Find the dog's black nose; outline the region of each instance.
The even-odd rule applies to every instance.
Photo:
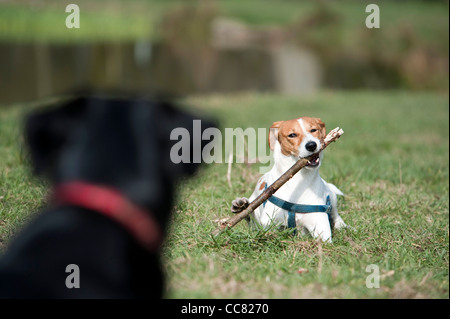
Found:
[[[311,141],[307,143],[306,143],[305,147],[308,151],[312,152],[316,150],[317,144],[315,142]]]

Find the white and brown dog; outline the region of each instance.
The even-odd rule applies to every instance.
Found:
[[[287,182],[271,197],[262,205],[257,208],[252,214],[252,219],[265,228],[274,223],[279,226],[297,229],[304,233],[309,233],[315,238],[330,242],[332,237],[332,228],[337,229],[347,226],[339,215],[337,208],[337,195],[344,195],[335,185],[326,182],[318,175],[323,156],[323,152],[318,153],[326,135],[325,124],[318,118],[302,117],[291,120],[274,122],[269,131],[269,145],[274,154],[274,165],[272,169],[261,177],[257,183],[255,190],[249,199],[245,198],[238,198],[232,202],[232,212],[236,213],[242,210],[285,172],[300,158],[308,157],[317,154],[308,164]]]

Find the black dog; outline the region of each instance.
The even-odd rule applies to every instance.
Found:
[[[186,128],[192,134],[194,116],[179,110],[169,103],[156,101],[86,97],[74,99],[57,108],[29,116],[26,125],[26,137],[36,172],[47,176],[54,186],[52,204],[22,231],[12,243],[0,262],[0,298],[161,298],[163,291],[163,277],[160,269],[159,249],[169,218],[174,196],[174,186],[179,177],[193,174],[199,164],[189,163],[174,164],[170,157],[171,147],[178,141],[170,141],[171,130],[178,127]],[[210,122],[202,121],[202,130],[214,125]]]

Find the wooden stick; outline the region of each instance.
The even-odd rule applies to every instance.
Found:
[[[297,172],[308,164],[309,158],[301,158],[288,170],[282,175],[253,201],[249,205],[246,209],[230,218],[224,221],[222,221],[218,229],[214,230],[211,234],[212,236],[216,236],[225,230],[233,227],[242,220],[246,218],[250,214],[270,197],[283,185],[294,176]],[[337,140],[344,132],[341,128],[337,127],[329,132],[325,138],[320,149],[319,153],[325,149],[329,144]],[[312,156],[318,155],[317,153]]]

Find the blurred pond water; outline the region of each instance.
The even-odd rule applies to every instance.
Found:
[[[180,95],[211,92],[262,91],[272,91],[295,94],[307,93],[316,90],[320,84],[320,67],[318,62],[310,52],[294,47],[284,46],[272,48],[252,48],[174,47],[160,43],[142,42],[100,43],[63,45],[57,44],[16,44],[0,43],[0,103],[4,104],[25,101],[66,92],[76,88],[85,88],[143,93],[157,92],[172,95]]]

